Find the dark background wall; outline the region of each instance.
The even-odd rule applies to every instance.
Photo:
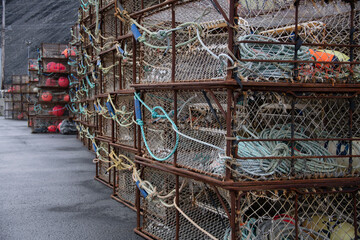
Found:
[[[6,38],[5,57],[5,83],[11,79],[11,75],[27,74],[27,59],[28,53],[25,41],[31,41],[30,50],[30,58],[37,58],[37,49],[42,42],[49,43],[65,43],[69,42],[71,38],[70,31],[70,27],[74,25],[77,19],[77,15],[79,4],[79,0],[6,0]],[[2,14],[2,9],[0,9],[0,17]]]

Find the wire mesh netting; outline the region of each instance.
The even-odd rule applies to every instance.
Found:
[[[24,84],[27,82],[28,78],[28,76],[26,75],[13,75],[12,78],[12,84],[17,84],[15,85]]]
[[[29,80],[34,82],[38,82],[39,81],[39,77],[37,72],[33,71],[32,71],[30,72],[29,73]]]
[[[131,169],[118,169],[116,172],[116,194],[118,198],[128,203],[133,206],[135,206],[135,195],[136,185],[132,177],[133,170]],[[122,159],[124,159],[124,156],[129,159],[129,160],[134,161],[135,157],[135,154],[131,152],[121,148],[116,147],[115,150],[116,155],[120,157]]]
[[[329,191],[325,191],[320,189],[302,189],[299,191],[275,191],[249,192],[243,193],[239,201],[239,218],[238,223],[240,232],[239,239],[296,239],[294,238],[311,240],[316,239],[354,239],[355,235],[355,223],[360,220],[355,216],[355,212],[358,211],[358,205],[355,209],[353,204],[356,199],[356,191],[350,192],[339,189],[333,189]]]
[[[118,68],[116,67],[118,64],[118,59],[116,56],[115,50],[102,55],[102,62],[101,60],[102,66],[102,84],[101,93],[107,93],[112,92],[115,90],[116,86],[116,79],[117,81],[119,75]]]
[[[119,113],[115,119],[116,128],[115,137],[117,143],[133,147],[135,146],[135,128],[136,128],[134,120],[134,111],[133,113],[134,105],[134,99],[132,95],[116,95],[115,105],[118,109]]]
[[[111,167],[111,165],[109,157],[109,149],[110,149],[108,141],[96,140],[95,141],[96,146],[93,146],[93,148],[96,153],[96,157],[99,161],[97,163],[97,169],[98,177],[108,183],[113,184],[112,172],[107,170]]]
[[[237,239],[331,239],[354,239],[359,207],[359,191],[346,188],[333,189],[329,188],[267,191],[231,192],[235,203],[230,201],[230,192],[193,180],[179,178],[179,205],[174,206],[177,173],[209,181],[225,180],[225,175],[236,182],[230,185],[232,190],[243,184],[263,184],[249,182],[277,180],[297,179],[290,182],[306,182],[321,178],[360,177],[360,135],[359,124],[360,100],[354,93],[353,85],[339,85],[339,93],[333,87],[339,83],[358,83],[360,78],[358,67],[359,51],[357,40],[359,34],[355,29],[359,20],[358,2],[335,0],[331,1],[293,0],[265,1],[240,0],[235,6],[235,25],[231,20],[231,1],[184,0],[161,5],[165,1],[116,1],[117,9],[109,5],[115,1],[101,0],[99,6],[90,2],[80,23],[83,42],[82,57],[79,62],[82,95],[78,96],[81,122],[97,125],[92,134],[96,135],[95,148],[99,177],[110,184],[114,177],[110,167],[117,168],[115,184],[118,197],[134,206],[136,185],[141,190],[144,212],[141,231],[156,239],[177,239],[177,227],[179,231],[179,239],[230,239],[233,230],[237,228]],[[137,163],[144,161],[136,172],[121,169],[123,162],[133,162],[138,153]],[[289,84],[278,84],[277,92],[267,91],[265,82],[273,82],[272,89],[279,83],[308,83],[301,86],[305,93]],[[244,82],[263,82],[244,85],[244,89],[263,89],[259,91],[245,91],[234,88],[234,79]],[[117,162],[111,159],[111,150],[129,159]],[[309,88],[316,83],[326,83],[330,93],[320,88]],[[230,215],[228,211],[236,213],[236,226],[230,227]],[[230,30],[235,32],[235,46],[231,46]],[[150,164],[171,173],[144,167]],[[139,140],[142,148],[135,154],[135,149]],[[132,94],[129,89],[135,89],[135,104]],[[215,81],[227,81],[215,87]],[[176,207],[180,218],[177,224]],[[89,81],[85,81],[85,76],[91,76]],[[116,147],[109,147],[111,140]],[[173,35],[176,46],[173,50]],[[151,9],[145,8],[161,4]],[[162,163],[153,163],[152,159]]]
[[[226,71],[226,63],[219,58],[215,58],[206,51],[202,45],[205,45],[212,51],[214,55],[218,56],[227,52],[227,42],[228,36],[226,28],[226,22],[209,1],[182,1],[175,7],[176,17],[176,32],[175,43],[177,47],[176,52],[176,62],[175,77],[176,81],[191,81],[214,80],[224,78]],[[143,67],[140,83],[150,83],[171,82],[171,76],[172,54],[171,39],[171,10],[165,9],[161,11],[157,9],[149,13],[142,21],[143,26],[153,33],[151,34],[147,32],[142,36],[145,40],[142,46],[142,57],[140,63]],[[224,9],[228,9],[228,3],[225,1],[219,1]],[[201,37],[202,44],[196,40]]]
[[[157,237],[160,239],[175,239],[175,228],[176,224],[175,215],[175,209],[166,207],[159,202],[152,201],[148,201],[144,200],[143,209],[143,230],[148,233]],[[165,195],[172,191],[175,186],[175,176],[163,172],[145,168],[143,174],[143,179],[150,182],[155,186]],[[172,204],[168,200],[167,203]]]
[[[153,158],[173,161],[173,155],[172,154],[175,148],[178,154],[177,163],[181,166],[189,169],[219,176],[225,175],[218,167],[219,165],[224,166],[225,158],[224,159],[225,145],[226,123],[224,113],[226,106],[227,96],[224,92],[220,91],[179,91],[177,98],[177,124],[170,122],[174,120],[174,93],[171,91],[163,91],[155,92],[149,91],[144,94],[144,103],[151,109],[162,109],[157,112],[151,112],[145,107],[143,112],[144,118],[144,125],[143,138],[148,155]],[[163,113],[168,113],[165,118]]]
[[[59,44],[47,43],[43,43],[41,47],[41,54],[43,58],[65,58],[65,56],[64,51],[69,48],[69,46],[65,44]]]
[[[280,94],[272,92],[247,92],[238,104],[246,108],[244,121],[237,123],[235,127],[237,142],[236,156],[232,163],[234,164],[233,172],[238,178],[261,179],[269,179],[287,177],[293,174],[298,178],[340,177],[359,174],[359,157],[353,157],[353,170],[349,170],[350,156],[360,154],[359,141],[347,141],[350,132],[357,131],[357,127],[350,129],[349,122],[352,118],[350,113],[354,96],[341,94],[317,96],[318,95],[297,96]],[[354,110],[358,115],[359,105]],[[285,157],[294,156],[293,160]],[[352,145],[352,152],[348,151]]]
[[[359,73],[358,64],[347,64],[358,61],[359,46],[353,41],[352,27],[358,16],[357,10],[355,17],[351,18],[352,12],[351,3],[339,0],[330,2],[305,0],[299,1],[298,16],[296,20],[296,4],[292,1],[287,0],[277,1],[254,1],[244,0],[238,9],[241,19],[237,38],[240,54],[239,75],[249,81],[296,82],[327,83],[341,83],[348,82],[357,83],[359,79]],[[296,66],[292,60],[299,60]],[[357,2],[354,9],[358,9],[359,6]],[[304,63],[310,60],[314,63]],[[268,62],[262,60],[269,60]]]
[[[218,239],[225,239],[229,226],[229,219],[219,199],[225,204],[226,208],[230,208],[225,198],[217,194],[206,184],[180,178],[180,184],[183,186],[180,192],[179,207],[186,217],[191,219],[192,223],[182,215],[180,215],[179,224],[179,239],[210,239],[204,233],[194,226],[193,222]],[[170,198],[162,200],[157,199],[157,194],[153,198],[149,196],[144,199],[144,208],[143,231],[160,239],[175,239],[176,223],[175,207],[173,207],[175,186],[175,176],[170,174],[152,169],[145,168],[143,172],[143,180],[151,183],[162,196],[170,195]],[[226,191],[222,192],[226,195]]]

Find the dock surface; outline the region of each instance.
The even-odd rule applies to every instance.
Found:
[[[136,225],[136,213],[110,198],[113,189],[108,188],[94,179],[95,167],[92,161],[94,154],[88,151],[75,136],[66,136],[58,134],[31,134],[31,129],[27,127],[27,121],[6,120],[0,117],[0,240],[20,240],[85,239],[89,240],[102,239],[106,240],[115,239],[133,240],[142,239],[133,232]]]

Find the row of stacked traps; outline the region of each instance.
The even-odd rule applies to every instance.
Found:
[[[359,1],[267,0],[186,0],[170,1],[89,0],[81,2],[78,22],[72,29],[72,46],[76,46],[79,53],[74,63],[80,86],[70,94],[71,110],[77,117],[78,138],[95,154],[95,178],[113,190],[112,198],[137,211],[137,226],[133,231],[147,239],[247,239],[251,240],[304,239],[351,240],[360,238],[360,122],[360,55],[359,34],[360,5]]]
[[[32,59],[29,60],[29,72],[31,80],[37,83],[37,87],[34,89],[37,93],[36,99],[31,99],[32,104],[29,108],[32,117],[29,123],[33,133],[55,133],[60,132],[61,123],[70,121],[73,117],[69,110],[70,96],[69,89],[76,87],[77,83],[73,81],[74,72],[74,68],[68,64],[68,59],[76,57],[76,50],[66,44],[42,43],[39,49],[39,55],[37,62]]]
[[[5,92],[5,109],[4,113],[6,119],[25,120],[28,118],[27,110],[28,106],[27,97],[29,90],[28,79],[28,75],[12,75],[8,84],[4,84]]]
[[[95,179],[114,189],[111,197],[135,210],[135,194],[136,186],[132,178],[132,169],[113,166],[116,159],[133,159],[137,151],[136,146],[136,126],[133,120],[133,91],[130,87],[133,77],[131,59],[124,56],[132,50],[132,36],[128,36],[121,44],[117,39],[125,36],[125,29],[121,29],[121,20],[114,18],[115,9],[113,1],[102,1],[94,2],[90,1],[83,5],[79,12],[79,21],[71,30],[73,38],[70,44],[78,47],[80,53],[77,59],[77,73],[80,87],[71,94],[72,110],[77,116],[78,136],[87,148],[91,149],[95,154],[94,162],[96,166]],[[119,62],[119,55],[123,51],[124,55],[123,62]]]

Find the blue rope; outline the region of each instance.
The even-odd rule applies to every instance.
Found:
[[[146,140],[146,138],[144,130],[144,123],[142,120],[140,103],[144,106],[151,112],[152,118],[156,119],[159,118],[166,119],[172,124],[173,128],[177,130],[178,132],[178,129],[176,125],[172,120],[167,113],[161,106],[157,106],[151,109],[150,107],[143,102],[138,94],[139,93],[134,93],[135,105],[136,118],[136,122],[140,127],[145,146],[147,149],[152,158],[153,158],[158,161],[165,161],[169,159],[175,152],[178,146],[179,142],[179,136],[176,132],[176,142],[174,147],[170,154],[164,158],[160,158],[154,155],[151,150]],[[164,114],[158,114],[157,110],[161,111]]]

